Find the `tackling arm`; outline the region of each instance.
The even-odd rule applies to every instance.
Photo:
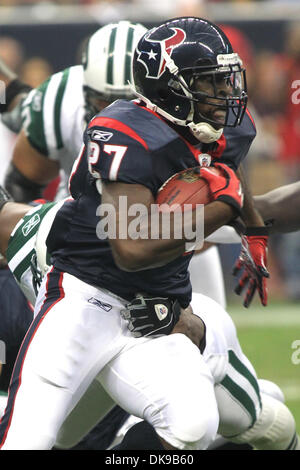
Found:
[[[300,230],[300,181],[294,183],[279,187],[265,194],[257,196],[254,196],[254,201],[255,207],[261,214],[265,221],[272,221],[270,228],[270,233],[286,233]]]
[[[10,237],[13,230],[16,225],[32,207],[26,204],[22,204],[9,201],[4,205],[0,211],[0,253],[5,257]]]
[[[31,146],[23,129],[18,136],[14,150],[11,163],[7,172],[5,179],[5,186],[16,202],[28,202],[34,199],[40,198],[43,190],[47,184],[55,178],[59,172],[59,166],[57,162],[49,159]]]
[[[244,202],[241,215],[244,222],[247,227],[255,227],[264,226],[264,222],[263,219],[254,203],[253,197],[248,184],[246,178],[244,171],[241,165],[240,166],[236,173],[242,184],[244,193]]]

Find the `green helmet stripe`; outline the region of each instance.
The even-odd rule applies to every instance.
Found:
[[[113,83],[113,68],[114,54],[115,42],[116,38],[117,28],[114,28],[111,32],[109,43],[108,57],[107,70],[107,75],[106,80],[107,78],[107,83],[112,85]]]
[[[58,89],[55,103],[54,112],[54,122],[56,141],[56,148],[58,149],[62,148],[64,144],[63,143],[61,131],[61,111],[62,101],[64,94],[69,74],[70,69],[69,68],[64,71],[61,82]]]
[[[125,67],[124,80],[124,84],[127,85],[131,78],[131,53],[133,41],[134,34],[134,30],[131,26],[128,30],[127,40],[126,45],[126,50]]]

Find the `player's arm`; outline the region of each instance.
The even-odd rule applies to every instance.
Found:
[[[37,88],[31,91],[22,105],[22,131],[19,133],[6,179],[5,185],[16,201],[24,202],[41,197],[45,186],[58,175],[59,168],[57,152],[57,143],[55,139],[49,138],[49,131],[51,135],[51,129],[57,129],[60,124],[54,111],[59,98],[58,93],[53,95],[52,91],[52,84],[55,76],[51,76]]]
[[[146,186],[135,184],[113,183],[107,183],[103,186],[102,197],[102,204],[108,204],[112,206],[116,214],[116,234],[119,234],[125,223],[128,228],[133,218],[119,211],[119,199],[121,196],[126,198],[128,208],[134,204],[142,204],[147,210],[147,215],[141,225],[141,232],[144,231],[145,238],[132,239],[128,233],[124,238],[120,238],[110,239],[111,248],[116,262],[121,269],[129,271],[136,271],[153,268],[164,265],[180,256],[184,254],[186,250],[186,242],[191,241],[184,238],[179,239],[175,237],[176,231],[174,220],[176,214],[170,213],[170,236],[166,239],[162,239],[163,228],[162,219],[160,218],[158,230],[159,230],[159,235],[158,239],[151,238],[152,228],[151,211],[151,207],[155,202],[152,192]],[[207,236],[221,226],[227,223],[236,216],[236,208],[229,204],[220,200],[217,200],[204,207],[204,236]],[[196,225],[197,221],[196,210],[194,210],[190,221],[191,225],[189,232],[196,233]]]
[[[254,196],[254,203],[256,208],[260,213],[265,221],[271,221],[270,228],[270,233],[286,233],[300,230],[300,181],[294,183],[282,186],[262,195]]]
[[[31,207],[31,206],[25,204],[15,203],[12,198],[10,194],[0,185],[0,255],[6,256],[7,249],[9,240],[12,232],[17,223],[21,220]]]
[[[244,222],[247,227],[253,227],[264,226],[264,221],[261,215],[258,210],[255,206],[252,194],[242,165],[240,165],[236,173],[243,186],[244,198],[244,202],[241,215]]]
[[[26,204],[10,202],[4,206],[0,212],[0,253],[5,257],[10,237],[13,230],[16,225],[32,207]]]
[[[58,162],[50,159],[41,153],[31,145],[23,129],[18,136],[13,153],[12,160],[5,177],[5,186],[16,202],[27,202],[41,197],[45,186],[55,178],[59,172],[59,166]]]

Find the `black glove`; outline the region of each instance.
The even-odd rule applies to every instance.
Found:
[[[121,315],[124,320],[128,321],[128,328],[135,338],[136,337],[158,335],[169,335],[180,318],[180,306],[177,300],[172,300],[162,297],[148,297],[145,295],[137,294],[135,299],[131,303],[127,304],[125,309],[121,310]]]

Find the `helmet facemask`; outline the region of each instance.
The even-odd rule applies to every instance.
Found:
[[[109,99],[108,95],[96,91],[89,87],[85,85],[84,87],[83,85],[84,103],[85,114],[84,117],[85,121],[88,122],[105,107],[116,99],[119,98],[118,97]]]
[[[186,123],[181,125],[188,125],[197,138],[197,129],[207,130],[211,135],[206,137],[202,135],[201,141],[208,143],[215,140],[221,136],[224,127],[235,127],[241,123],[247,106],[247,91],[245,69],[242,68],[242,64],[237,54],[228,54],[229,57],[221,56],[219,65],[203,63],[200,65],[179,69],[177,73],[173,74],[171,79],[168,84],[168,88],[174,95],[190,102],[190,112],[186,119]],[[224,57],[227,62],[224,66]],[[206,123],[206,127],[201,125]]]

